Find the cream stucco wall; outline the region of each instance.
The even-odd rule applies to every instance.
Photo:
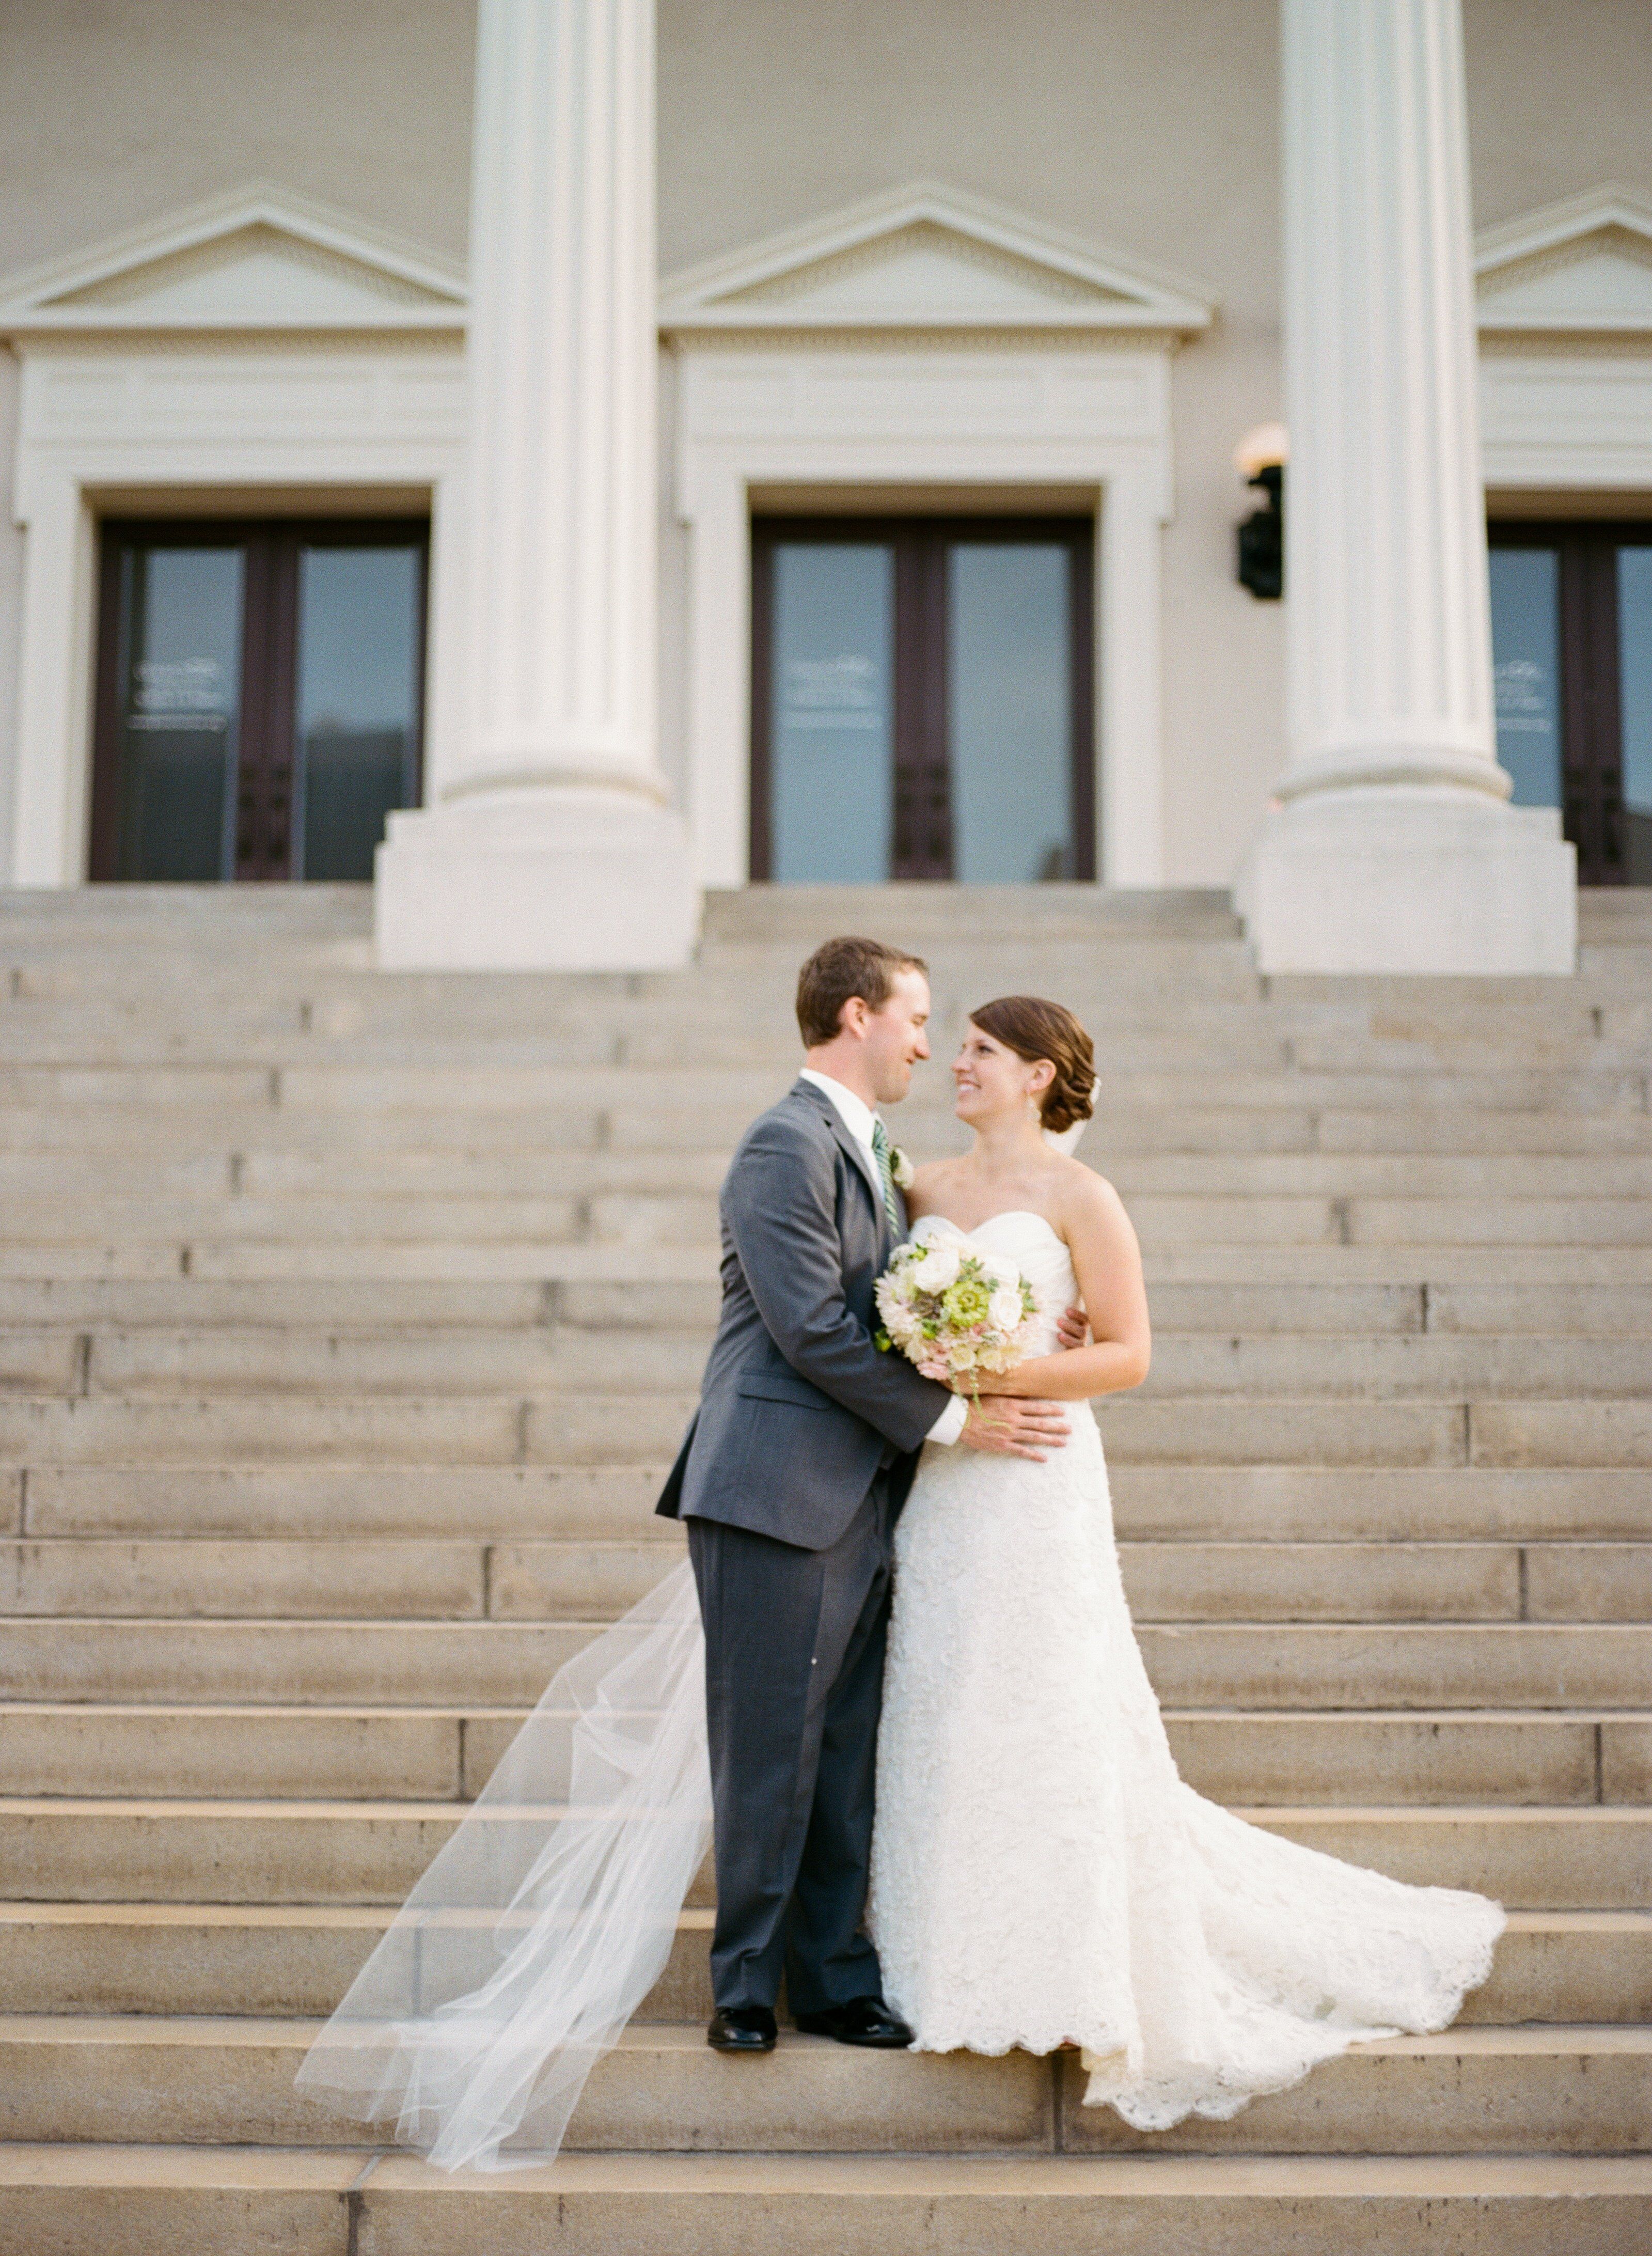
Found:
[[[1281,615],[1233,583],[1233,525],[1248,504],[1228,459],[1242,430],[1278,412],[1276,0],[660,0],[660,250],[668,271],[922,173],[948,180],[1071,230],[1180,270],[1220,296],[1218,323],[1175,363],[1177,514],[1164,539],[1167,878],[1175,884],[1227,881],[1281,762]],[[475,0],[85,0],[72,9],[17,4],[5,10],[7,69],[0,78],[0,139],[10,178],[0,208],[0,271],[72,249],[254,176],[269,177],[451,254],[464,249]],[[1652,191],[1652,14],[1644,0],[1466,0],[1476,219],[1493,222],[1613,176]],[[666,757],[673,765],[681,734],[682,579],[668,537],[662,660]],[[9,732],[16,557],[0,535],[0,732]]]

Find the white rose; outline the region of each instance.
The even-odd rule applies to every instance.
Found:
[[[988,1305],[988,1321],[995,1329],[1007,1333],[1014,1331],[1023,1321],[1022,1296],[1018,1287],[1000,1282],[993,1292]]]
[[[954,1281],[958,1274],[961,1258],[957,1243],[943,1238],[931,1239],[912,1271],[913,1282],[924,1292],[942,1292]]]
[[[1015,1265],[1000,1258],[983,1254],[979,1257],[982,1269],[995,1287],[1020,1288],[1020,1273]]]
[[[915,1168],[910,1158],[901,1147],[892,1146],[889,1153],[890,1169],[894,1182],[903,1190],[910,1189],[915,1179]]]

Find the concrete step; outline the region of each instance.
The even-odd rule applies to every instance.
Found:
[[[1098,1138],[1093,1163],[1131,1202],[1143,1197],[1199,1195],[1324,1195],[1360,1200],[1596,1199],[1644,1196],[1652,1188],[1652,1153],[1599,1152],[1566,1155],[1508,1153],[1439,1155],[1407,1149],[1387,1154],[1349,1152],[1114,1153]]]
[[[1642,1123],[1627,1148],[1636,1148],[1647,1113],[1647,1062],[1522,1068],[1508,1062],[1485,1070],[1242,1068],[1225,1067],[1199,1047],[1185,1065],[1135,1063],[1109,1075],[1107,1109],[1136,1116],[1253,1110],[1305,1114],[1620,1116]],[[304,1060],[122,1060],[103,1056],[0,1064],[0,1103],[41,1111],[85,1105],[205,1106],[329,1117],[339,1111],[425,1113],[432,1105],[429,1048],[411,1043],[405,1061],[362,1064],[330,1060],[312,1047]],[[620,1103],[658,1115],[698,1103],[749,1118],[782,1094],[797,1068],[795,1042],[779,1043],[763,1058],[681,1066],[682,1033],[658,1038],[656,1056],[556,1064],[534,1049],[531,1063],[484,1065],[452,1062],[439,1075],[443,1110],[518,1116]],[[944,1095],[917,1108],[946,1117]]]
[[[0,1900],[311,1904],[398,1904],[452,1829],[459,1814],[452,1802],[117,1800],[13,1796],[0,1801]],[[1405,1808],[1242,1808],[1241,1814],[1314,1848],[1417,1884],[1475,1888],[1521,1909],[1645,1909],[1652,1859],[1652,1810],[1636,1807],[1534,1808],[1485,1805]],[[710,1901],[708,1865],[690,1893],[693,1904]],[[489,1822],[510,1823],[509,1813],[495,1812]]]
[[[688,976],[387,975],[361,962],[233,953],[208,963],[176,950],[149,950],[124,961],[77,948],[7,949],[0,939],[0,1029],[25,1053],[48,1038],[121,1047],[147,1040],[190,1050],[234,1047],[258,1038],[326,1056],[348,1042],[366,1054],[411,1036],[436,1051],[495,1049],[608,1035],[622,1061],[631,1037],[678,1033],[677,1058],[710,1036],[795,1054],[794,958],[787,950],[706,956]],[[1638,960],[1606,955],[1548,994],[1522,983],[1415,982],[1409,991],[1355,978],[1318,988],[1280,982],[1262,996],[1222,952],[1116,945],[1005,952],[1001,959],[952,950],[931,962],[934,1047],[943,1060],[988,982],[1018,967],[1079,1015],[1110,1059],[1142,1040],[1274,1042],[1292,1066],[1334,1061],[1341,1051],[1402,1069],[1438,1067],[1572,1062],[1586,1069],[1644,1045],[1649,1026]],[[925,1096],[947,1085],[933,1068],[917,1078]]]
[[[470,1075],[556,1069],[672,1067],[689,1047],[705,1067],[764,1072],[784,1086],[798,1062],[796,1026],[782,1011],[758,1012],[731,998],[721,1011],[701,998],[643,1013],[621,1008],[550,1014],[551,1022],[493,1031],[455,1016],[446,1023],[398,1026],[355,1005],[304,1020],[308,1005],[285,999],[217,1014],[200,1002],[197,1018],[85,1001],[66,1006],[12,1002],[0,1024],[6,1057],[16,1070],[261,1064],[307,1075],[341,1064],[352,1070],[448,1068]],[[1162,1022],[1175,1010],[1173,997],[1165,992],[1148,997],[1148,1009],[1101,1031],[1113,1067],[1121,1074],[1255,1076],[1291,1070],[1298,1050],[1304,1069],[1319,1075],[1438,1071],[1441,1057],[1424,1046],[1376,1042],[1356,1035],[1291,1034],[1255,1014],[1241,1014],[1230,1026],[1186,1030]],[[1638,1027],[1628,1027],[1622,1039],[1518,1028],[1503,1042],[1468,1040],[1465,1068],[1494,1081],[1510,1069],[1577,1073],[1601,1082],[1645,1068]],[[1072,994],[1079,1016],[1088,1016],[1083,994]]]
[[[0,1463],[207,1465],[234,1462],[619,1464],[671,1461],[694,1408],[695,1394],[636,1392],[531,1397],[220,1395],[189,1400],[0,1396]],[[1107,1398],[1099,1406],[1102,1435],[1112,1461],[1220,1464],[1620,1466],[1652,1464],[1652,1399],[1560,1401],[1299,1400],[1214,1394]]]
[[[1438,2037],[1383,2039],[1323,2065],[1304,2087],[1258,2099],[1228,2124],[1194,2120],[1167,2133],[1135,2133],[1108,2110],[1085,2108],[1077,2059],[868,2053],[788,2033],[760,2071],[711,2053],[699,2028],[632,2027],[594,2069],[566,2134],[567,2152],[1055,2153],[1058,2132],[1067,2152],[1336,2153],[1352,2136],[1390,2153],[1519,2153],[1541,2138],[1549,2154],[1644,2154],[1652,2144],[1652,2029],[1589,2025],[1550,2029],[1459,2028]],[[9,2139],[378,2146],[378,2133],[330,2113],[292,2089],[292,2077],[316,2025],[263,2020],[22,2015],[0,2021],[0,2126]]]
[[[389,1909],[366,1906],[319,1907],[0,1903],[0,2014],[68,2013],[227,2014],[246,2017],[324,2015],[330,2013],[390,1921]],[[1512,1950],[1501,1994],[1541,2007],[1544,1999],[1557,2001],[1557,2010],[1524,2018],[1630,2020],[1624,1999],[1647,1985],[1641,1970],[1641,1923],[1630,1914],[1525,1914],[1532,1928]],[[703,2024],[712,2010],[708,1956],[713,1913],[699,1907],[682,1911],[669,1966],[636,2017],[642,2023]],[[1609,1992],[1608,1962],[1627,1985],[1609,2012],[1596,2015],[1587,2002]]]
[[[173,1160],[221,1162],[254,1151],[285,1163],[342,1167],[345,1161],[442,1158],[538,1167],[566,1153],[729,1154],[756,1113],[778,1092],[772,1082],[732,1098],[706,1095],[687,1109],[647,1097],[653,1076],[638,1074],[629,1083],[556,1103],[442,1109],[429,1085],[418,1101],[393,1110],[296,1110],[276,1103],[267,1078],[253,1103],[103,1102],[0,1112],[0,1150],[18,1162],[98,1155],[145,1168]],[[1449,1160],[1641,1156],[1652,1151],[1652,1117],[1642,1111],[1479,1110],[1454,1103],[1362,1112],[1324,1105],[1224,1106],[1217,1089],[1172,1115],[1153,1107],[1133,1108],[1104,1082],[1082,1149],[1089,1163],[1107,1173],[1123,1154],[1155,1158],[1189,1153],[1332,1154],[1384,1158],[1431,1155]],[[916,1155],[959,1147],[963,1135],[948,1104],[917,1094],[892,1118],[893,1133]]]
[[[1652,1251],[1643,1246],[1438,1244],[1407,1245],[1359,1244],[1211,1244],[1144,1247],[1146,1277],[1150,1294],[1167,1282],[1269,1284],[1381,1283],[1520,1286],[1536,1301],[1550,1286],[1642,1285],[1652,1280]],[[547,1275],[563,1274],[565,1266],[619,1258],[601,1249],[550,1250]]]
[[[1639,1540],[1646,1530],[1646,1477],[1643,1470],[1449,1465],[1396,1467],[1254,1464],[1229,1467],[1215,1480],[1202,1467],[1115,1460],[1111,1480],[1116,1526],[1123,1536],[1137,1539],[1314,1540],[1333,1529],[1343,1540],[1403,1542],[1419,1540]],[[30,1483],[84,1484],[61,1491],[57,1512],[91,1517],[100,1510],[121,1512],[124,1526],[137,1519],[140,1491],[97,1489],[94,1483],[137,1482],[141,1475],[60,1474],[30,1474]],[[207,1499],[232,1492],[221,1485],[200,1495],[180,1489],[176,1509],[212,1510]]]
[[[0,2256],[154,2256],[157,2250],[208,2248],[220,2256],[542,2256],[551,2231],[567,2256],[610,2256],[615,2249],[692,2249],[703,2256],[876,2256],[927,2240],[946,2256],[1012,2248],[1030,2256],[1345,2256],[1362,2244],[1388,2256],[1435,2256],[1446,2232],[1452,2256],[1555,2256],[1564,2233],[1565,2256],[1626,2256],[1652,2230],[1652,2163],[1643,2158],[1041,2156],[1009,2159],[727,2155],[566,2156],[552,2167],[497,2176],[435,2171],[412,2158],[327,2150],[57,2143],[0,2147]]]
[[[1652,1116],[1638,1119],[1633,1111],[1585,1113],[1540,1110],[1487,1111],[1445,1105],[1410,1111],[1366,1111],[1326,1108],[1311,1116],[1312,1141],[1300,1148],[1341,1153],[1482,1154],[1512,1153],[1548,1154],[1641,1153],[1652,1137]],[[1141,1147],[1163,1152],[1177,1147],[1163,1141]],[[1097,1150],[1109,1150],[1104,1132],[1097,1134]],[[1237,1148],[1211,1142],[1209,1149]]]
[[[311,1247],[404,1243],[487,1245],[501,1241],[545,1245],[585,1241],[625,1244],[716,1244],[718,1233],[716,1199],[709,1189],[695,1195],[637,1191],[504,1198],[419,1193],[403,1196],[244,1195],[232,1197],[16,1196],[8,1202],[8,1233],[20,1244],[51,1245],[88,1241],[258,1243]],[[1452,1242],[1466,1245],[1652,1247],[1652,1202],[1642,1197],[1407,1197],[1256,1195],[1169,1195],[1146,1194],[1129,1199],[1132,1217],[1145,1248],[1186,1244],[1358,1244],[1409,1249]]]
[[[633,1391],[680,1394],[697,1389],[710,1344],[709,1329],[557,1325],[377,1330],[219,1324],[181,1330],[159,1325],[92,1329],[0,1325],[0,1390],[162,1399],[225,1393],[472,1395]],[[1652,1392],[1652,1336],[1471,1333],[1182,1333],[1162,1324],[1156,1333],[1152,1372],[1138,1399],[1197,1394],[1423,1399],[1429,1398],[1639,1396]]]
[[[385,1929],[392,1914],[384,1907],[49,1903],[0,1903],[0,2014],[128,2013],[304,2017],[329,2013]],[[1472,2025],[1558,2022],[1633,2023],[1652,2020],[1652,1913],[1514,1913],[1489,1983],[1466,1999],[1462,2020]],[[711,2013],[708,1909],[685,1909],[666,1972],[636,2018],[642,2022],[701,2024]]]
[[[571,1395],[537,1400],[477,1396],[299,1397],[225,1395],[192,1401],[0,1398],[0,1463],[205,1464],[235,1461],[462,1464],[670,1463],[692,1413],[696,1397],[683,1394]],[[1432,1414],[1447,1423],[1461,1412]]]
[[[13,1795],[389,1800],[467,1798],[478,1791],[525,1717],[524,1708],[221,1705],[207,1700],[190,1704],[14,1702],[0,1704],[0,1773]],[[1227,1803],[1311,1800],[1317,1805],[1506,1803],[1550,1806],[1652,1803],[1652,1715],[1642,1711],[1538,1710],[1255,1713],[1231,1708],[1168,1711],[1169,1740],[1183,1773],[1200,1792]]]
[[[530,1706],[562,1662],[595,1634],[597,1625],[536,1620],[107,1618],[0,1617],[0,1678],[15,1701],[416,1706],[463,1704]],[[1272,1709],[1641,1708],[1652,1664],[1652,1625],[1515,1622],[1329,1624],[1266,1621],[1141,1624],[1139,1643],[1161,1700],[1168,1706]]]
[[[646,1595],[682,1555],[681,1536],[674,1522],[657,1520],[635,1541],[601,1543],[587,1539],[540,1543],[369,1539],[101,1540],[73,1538],[0,1542],[0,1615],[98,1614],[109,1618],[214,1617],[303,1619],[385,1616],[397,1618],[611,1620]],[[1466,1560],[1458,1580],[1489,1602],[1489,1575]],[[1501,1583],[1517,1578],[1517,1555],[1511,1554]],[[1444,1568],[1435,1579],[1448,1587],[1452,1571]]]
[[[658,1528],[652,1513],[669,1459],[650,1464],[572,1466],[400,1463],[390,1477],[383,1465],[334,1463],[72,1466],[32,1463],[25,1473],[0,1474],[0,1499],[12,1483],[10,1509],[0,1501],[0,1524],[41,1537],[98,1535],[332,1538],[345,1531],[358,1536],[607,1539],[644,1536]],[[1623,1512],[1613,1512],[1613,1531],[1627,1520],[1627,1498]],[[1620,1482],[1628,1475],[1594,1475],[1582,1478]]]
[[[1171,1707],[1222,1706],[1263,1710],[1621,1707],[1637,1703],[1630,1685],[1652,1662],[1652,1626],[1478,1622],[1473,1624],[1293,1625],[1213,1623],[1142,1625],[1139,1642],[1160,1701]],[[122,1625],[110,1631],[142,1632],[148,1625]],[[25,1628],[19,1624],[4,1630],[9,1638]],[[469,1634],[484,1634],[491,1625],[479,1625]]]
[[[286,1540],[33,1538],[0,1541],[0,1615],[191,1618],[608,1620],[643,1597],[681,1555],[677,1526],[657,1519],[636,1540],[539,1541],[324,1538]],[[1136,1620],[1652,1622],[1652,1544],[1125,1543],[1120,1548],[1126,1589]]]
[[[1169,1398],[1113,1397],[1095,1406],[1109,1458],[1119,1462],[1169,1461],[1238,1464],[1312,1463],[1363,1467],[1376,1465],[1622,1466],[1652,1464],[1652,1399],[1583,1401],[1477,1400],[1468,1405],[1407,1401],[1303,1402],[1214,1395]]]
[[[1202,1393],[1300,1398],[1334,1395],[1364,1399],[1491,1397],[1645,1396],[1652,1392],[1652,1336],[1496,1336],[1463,1332],[1349,1335],[1274,1333],[1261,1336],[1193,1334],[1155,1329],[1152,1371],[1138,1399]],[[93,1341],[88,1383],[98,1385],[98,1341]],[[106,1359],[114,1385],[123,1363],[117,1350]]]
[[[623,1466],[398,1464],[392,1480],[381,1465],[316,1463],[165,1465],[38,1463],[0,1472],[0,1533],[38,1536],[388,1537],[607,1540],[646,1535],[666,1465]],[[1229,1466],[1214,1480],[1206,1465],[1120,1460],[1115,1451],[1111,1483],[1116,1526],[1124,1540],[1315,1542],[1333,1529],[1342,1540],[1379,1542],[1645,1539],[1646,1474],[1634,1467],[1581,1470],[1448,1465],[1393,1467],[1258,1464]]]
[[[192,1153],[173,1147],[123,1152],[0,1149],[0,1192],[32,1205],[69,1197],[207,1201],[241,1195],[250,1199],[526,1199],[622,1194],[704,1197],[717,1191],[739,1129],[725,1144],[702,1149],[549,1146],[486,1149],[270,1149],[257,1140]],[[1445,1200],[1641,1198],[1652,1191],[1652,1150],[1559,1154],[1513,1153],[1440,1155],[1320,1152],[1129,1151],[1110,1134],[1093,1132],[1091,1161],[1128,1201],[1196,1196]],[[919,1160],[934,1146],[901,1120],[900,1140]],[[932,1141],[950,1147],[959,1138],[936,1132]]]
[[[682,1244],[622,1239],[481,1241],[395,1237],[370,1239],[249,1238],[206,1233],[169,1240],[85,1237],[0,1240],[0,1280],[257,1280],[545,1282],[634,1277],[649,1271],[658,1280],[713,1280],[717,1251],[710,1237]],[[1644,1285],[1652,1280],[1652,1246],[1639,1244],[1353,1244],[1337,1238],[1310,1242],[1162,1242],[1144,1247],[1149,1294],[1168,1282],[1308,1284],[1354,1282],[1525,1285]]]
[[[432,1327],[411,1332],[325,1331],[302,1328],[220,1326],[183,1331],[159,1327],[102,1330],[86,1336],[78,1389],[93,1394],[165,1396],[262,1392],[453,1396],[631,1390],[680,1395],[698,1390],[711,1342],[709,1329],[672,1332],[661,1327],[601,1330],[572,1325],[521,1327],[506,1331]],[[1553,1342],[1559,1369],[1574,1382],[1554,1391],[1582,1394],[1592,1359],[1599,1383],[1620,1363],[1625,1391],[1639,1382],[1635,1343]],[[0,1382],[28,1385],[32,1370],[47,1371],[63,1350],[65,1334],[0,1328]],[[1456,1360],[1494,1380],[1508,1365],[1535,1359],[1534,1343],[1522,1342],[1505,1357],[1473,1341],[1457,1344]],[[1448,1368],[1454,1350],[1446,1343],[1443,1359]],[[1641,1359],[1652,1361],[1652,1341]]]
[[[530,1330],[560,1326],[594,1330],[699,1329],[708,1337],[721,1302],[715,1280],[620,1276],[610,1280],[220,1280],[191,1276],[161,1280],[0,1278],[0,1324],[21,1328],[233,1329],[368,1332],[398,1337],[438,1332]],[[1652,1285],[1599,1283],[1547,1287],[1380,1281],[1206,1281],[1169,1280],[1155,1283],[1151,1305],[1158,1333],[1350,1335],[1438,1333],[1558,1337],[1652,1335]]]

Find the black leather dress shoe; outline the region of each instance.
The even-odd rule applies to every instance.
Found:
[[[841,2043],[875,2048],[901,2049],[911,2047],[915,2033],[878,1997],[866,1997],[814,2013],[797,2013],[794,2020],[799,2031],[827,2036]]]
[[[777,2041],[777,2021],[771,2009],[754,2006],[747,2008],[717,2009],[707,2027],[707,2042],[713,2048],[729,2053],[755,2054],[773,2052]]]

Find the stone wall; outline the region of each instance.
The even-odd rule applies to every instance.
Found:
[[[1227,883],[1283,758],[1281,617],[1234,584],[1232,527],[1248,503],[1229,462],[1234,441],[1249,425],[1279,412],[1276,0],[660,0],[660,254],[667,271],[921,173],[946,180],[1083,236],[1180,270],[1220,294],[1219,324],[1176,363],[1177,518],[1165,534],[1164,730],[1169,882]],[[465,247],[474,14],[468,0],[86,0],[73,9],[11,11],[0,119],[11,179],[0,214],[0,272],[71,249],[252,177],[265,177],[351,210],[449,255]],[[1494,222],[1611,177],[1652,189],[1652,52],[1642,0],[1467,0],[1466,31],[1477,222]],[[682,727],[678,558],[666,532],[663,751],[672,770]],[[16,570],[0,556],[0,769],[9,769]]]

